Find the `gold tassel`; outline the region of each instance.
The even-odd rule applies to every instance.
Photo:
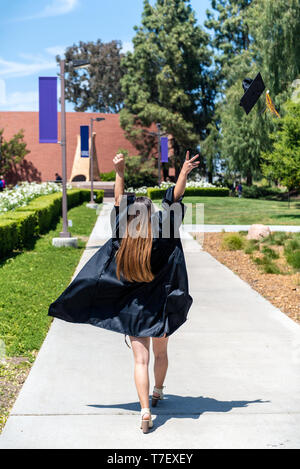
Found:
[[[275,108],[274,104],[269,94],[269,90],[267,90],[266,95],[266,104],[267,108],[271,111],[271,113],[276,115],[279,119],[281,117]]]

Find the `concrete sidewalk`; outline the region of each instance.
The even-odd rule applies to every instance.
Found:
[[[227,232],[231,232],[248,231],[251,225],[228,225],[198,224],[200,225],[183,224],[183,231],[188,232],[208,232],[206,233],[213,232],[221,232],[223,229]],[[271,232],[279,231],[284,232],[300,232],[300,225],[265,225],[270,228]]]
[[[23,387],[0,438],[0,448],[189,448],[300,448],[300,327],[268,302],[237,276],[207,253],[187,233],[183,233],[183,243],[189,275],[190,291],[194,301],[187,321],[169,340],[169,367],[166,383],[166,398],[153,412],[155,426],[152,432],[144,436],[139,428],[139,406],[133,379],[133,364],[132,351],[126,346],[122,335],[88,325],[71,324],[55,319],[26,382]],[[105,203],[75,274],[106,239],[111,204]],[[151,390],[154,381],[151,375]]]

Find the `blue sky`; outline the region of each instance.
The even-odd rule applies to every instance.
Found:
[[[140,24],[141,15],[143,7],[143,0],[14,0],[3,2],[0,23],[0,110],[15,111],[38,111],[38,76],[56,76],[58,69],[55,59],[55,54],[62,54],[65,48],[80,41],[94,41],[100,39],[105,42],[117,39],[122,41],[125,51],[131,48],[131,40],[134,35],[133,27]],[[206,9],[210,7],[210,0],[191,0],[192,7],[195,11],[199,24],[203,24]],[[74,106],[68,102],[67,110],[72,111]]]

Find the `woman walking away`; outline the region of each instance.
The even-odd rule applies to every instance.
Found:
[[[155,385],[152,396],[153,408],[163,397],[163,389],[168,366],[167,346],[169,338],[187,319],[187,315],[193,301],[189,294],[188,279],[179,230],[187,208],[182,202],[187,180],[187,175],[198,166],[197,155],[190,159],[188,151],[177,182],[166,190],[162,202],[163,210],[156,211],[150,197],[136,197],[135,194],[124,196],[124,182],[125,160],[123,154],[117,154],[113,160],[116,172],[115,191],[115,203],[111,213],[112,237],[96,252],[66,289],[49,307],[49,315],[71,322],[85,323],[124,334],[129,336],[133,352],[134,362],[134,378],[141,407],[141,418],[140,427],[145,434],[153,425],[149,402],[149,374],[148,369],[151,337],[155,361],[154,366]]]

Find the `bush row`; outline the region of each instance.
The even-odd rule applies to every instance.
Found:
[[[204,187],[196,188],[192,187],[186,187],[184,195],[185,197],[194,196],[203,196],[208,197],[206,196],[217,197],[224,197],[229,196],[230,190],[227,188]],[[148,188],[147,192],[147,196],[152,199],[159,199],[163,197],[167,189]]]
[[[34,238],[40,234],[46,233],[60,217],[62,209],[62,193],[60,192],[36,198],[26,206],[12,210],[0,216],[0,258],[4,257],[15,249],[22,249],[25,247],[30,246]],[[72,189],[67,192],[68,209],[69,209],[90,200],[90,190],[86,189]],[[98,190],[93,192],[96,197],[95,201],[100,204],[103,200],[104,190]]]
[[[243,185],[243,187],[242,194],[244,198],[253,198],[257,199],[261,198],[266,199],[280,199],[284,198],[284,193],[281,189],[274,187],[262,186],[258,186],[254,185],[250,186]]]

